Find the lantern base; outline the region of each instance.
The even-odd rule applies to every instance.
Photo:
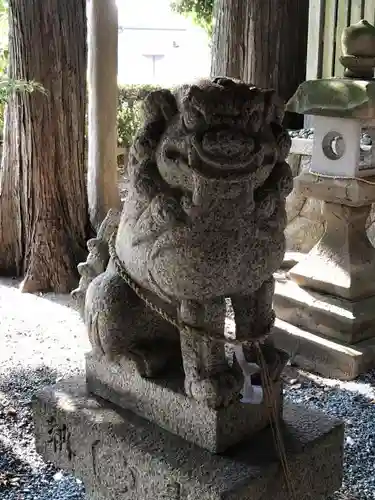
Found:
[[[349,346],[339,342],[330,340],[306,330],[297,327],[281,320],[277,320],[272,337],[275,345],[279,348],[289,353],[293,363],[306,371],[315,373],[324,377],[346,381],[356,379],[359,375],[367,373],[371,369],[375,368],[375,337],[361,343]]]
[[[302,288],[292,281],[285,280],[276,282],[274,301],[274,307],[277,317],[272,337],[275,346],[287,352],[295,364],[308,371],[312,371],[323,376],[345,380],[351,380],[375,367],[375,297],[357,301],[352,301]]]

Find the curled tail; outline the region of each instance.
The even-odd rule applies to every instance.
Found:
[[[87,241],[87,247],[89,252],[86,261],[77,265],[78,271],[81,276],[78,287],[70,293],[79,306],[83,314],[86,291],[89,285],[94,279],[106,270],[110,257],[108,243],[112,235],[117,232],[121,214],[119,210],[110,209],[108,213],[100,226],[96,237]]]

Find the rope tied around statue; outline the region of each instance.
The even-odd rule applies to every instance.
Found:
[[[265,342],[268,338],[270,334],[268,328],[266,333],[256,339],[240,340],[233,338],[229,338],[213,332],[209,332],[186,325],[181,323],[152,302],[143,292],[141,287],[131,278],[126,268],[118,257],[115,246],[116,232],[113,232],[108,241],[109,254],[112,261],[118,274],[145,304],[149,308],[175,327],[180,331],[185,331],[192,335],[196,336],[203,340],[211,341],[226,344],[230,344],[236,346],[259,345]]]

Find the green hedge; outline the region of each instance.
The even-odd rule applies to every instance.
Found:
[[[127,85],[125,86],[120,86],[118,94],[118,110],[117,114],[118,136],[118,145],[121,147],[129,147],[132,141],[134,135],[139,126],[141,117],[140,108],[141,103],[148,93],[159,88],[159,87],[151,85]],[[0,137],[2,137],[2,130],[4,115],[4,104],[0,99]]]
[[[150,85],[126,85],[119,87],[118,100],[117,125],[118,127],[118,142],[119,146],[127,148],[131,145],[132,139],[139,126],[141,118],[141,111],[140,109],[142,100],[152,91],[161,87]]]

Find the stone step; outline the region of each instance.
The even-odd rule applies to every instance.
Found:
[[[330,339],[348,344],[354,344],[375,337],[375,296],[353,301],[339,297],[311,290],[300,286],[286,276],[277,276],[273,304],[276,314],[279,319],[315,334],[323,336]]]
[[[272,334],[272,338],[276,347],[285,351],[290,355],[292,361],[298,366],[307,371],[313,372],[329,378],[334,378],[342,380],[351,380],[375,367],[375,337],[353,345],[346,345],[341,342],[328,339],[292,325],[284,321],[277,319]]]

